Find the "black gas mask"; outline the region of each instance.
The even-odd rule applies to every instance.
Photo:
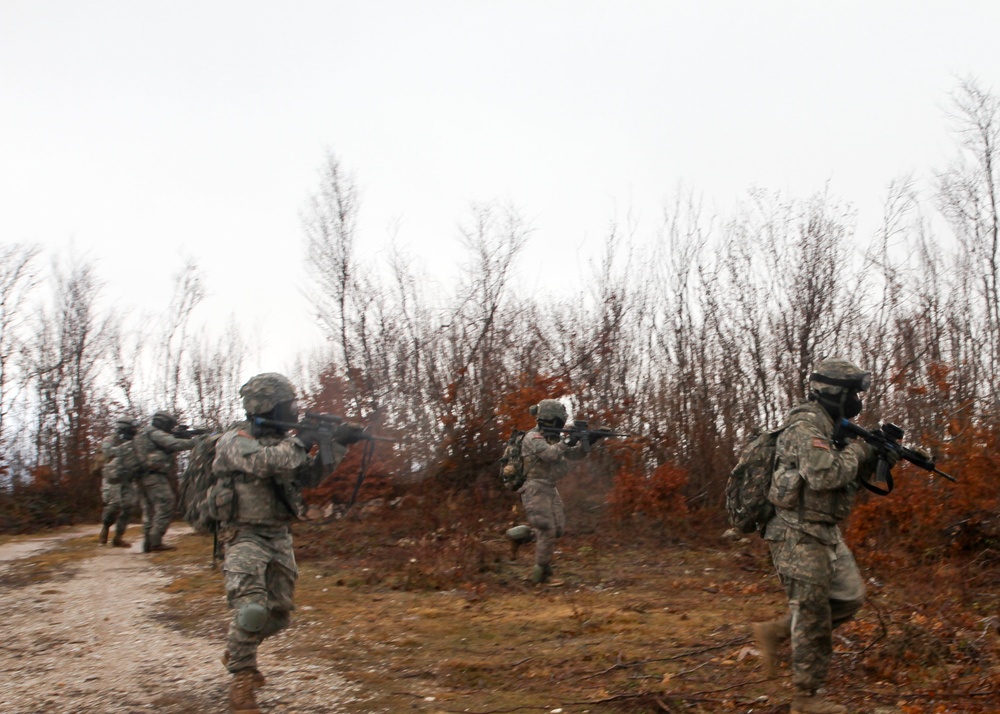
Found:
[[[282,436],[297,426],[299,415],[297,400],[293,399],[279,403],[266,413],[251,416],[252,432],[254,436],[276,435]]]

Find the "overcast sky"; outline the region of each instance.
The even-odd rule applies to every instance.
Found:
[[[121,308],[164,309],[174,275],[188,255],[198,261],[212,295],[201,316],[215,325],[234,313],[261,349],[248,370],[281,369],[319,340],[304,296],[304,241],[300,216],[327,150],[334,151],[362,189],[360,234],[367,255],[377,261],[393,225],[399,242],[434,274],[446,277],[457,262],[457,230],[473,201],[506,200],[518,206],[535,231],[519,277],[529,291],[555,274],[572,290],[610,222],[632,211],[643,234],[652,235],[665,202],[683,183],[723,214],[754,185],[803,198],[823,189],[859,208],[861,234],[872,231],[888,182],[909,171],[928,176],[954,152],[947,121],[948,97],[961,78],[975,77],[986,90],[1000,91],[1000,1],[610,1],[358,0],[351,2],[0,0],[0,241],[38,243],[52,255],[72,249],[96,262],[108,298]]]

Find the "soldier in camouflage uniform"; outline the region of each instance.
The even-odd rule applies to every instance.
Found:
[[[575,436],[564,438],[559,430],[563,428],[568,416],[565,406],[558,400],[546,399],[529,409],[536,418],[537,426],[526,433],[521,444],[525,482],[519,490],[529,525],[520,525],[508,530],[506,535],[516,546],[536,540],[535,562],[530,579],[537,584],[547,582],[553,573],[551,563],[556,539],[562,536],[565,526],[565,509],[555,484],[571,470],[568,461],[583,459],[589,449]],[[602,437],[595,433],[590,438],[594,441]]]
[[[843,706],[829,702],[816,693],[825,680],[832,653],[832,629],[851,619],[863,603],[865,591],[862,577],[838,527],[849,515],[859,483],[859,470],[868,473],[875,468],[878,456],[874,448],[860,440],[843,445],[834,441],[835,427],[842,420],[858,416],[863,405],[858,393],[868,390],[871,375],[843,359],[822,360],[810,378],[808,399],[790,411],[777,442],[776,465],[768,498],[777,509],[765,532],[775,567],[788,596],[790,616],[752,626],[769,673],[774,674],[777,648],[782,641],[791,639],[794,695],[790,714],[838,714],[848,711]],[[887,456],[890,467],[896,462],[892,451]]]
[[[138,432],[139,424],[136,419],[123,418],[116,420],[115,433],[112,438],[102,444],[102,452],[104,463],[102,470],[102,500],[104,504],[102,515],[102,525],[98,543],[106,546],[111,526],[115,524],[115,534],[111,544],[115,547],[130,547],[131,543],[124,541],[123,537],[131,516],[138,507],[138,499],[133,479],[137,472],[138,462],[132,441]]]
[[[264,373],[252,378],[239,390],[249,421],[226,432],[218,441],[213,469],[219,478],[209,495],[210,503],[222,525],[221,538],[225,544],[224,578],[228,604],[235,612],[229,628],[227,648],[222,658],[233,677],[230,693],[231,711],[238,714],[257,714],[254,690],[265,683],[255,660],[259,643],[289,625],[297,571],[289,524],[306,513],[301,488],[316,486],[333,467],[324,468],[317,457],[308,455],[312,445],[286,433],[286,428],[266,421],[292,423],[299,419],[294,387],[282,374]],[[341,424],[333,436],[334,466],[345,456],[346,446],[360,439],[364,431],[355,424]]]
[[[173,551],[176,547],[163,543],[163,538],[173,517],[176,504],[176,499],[168,478],[174,468],[176,452],[192,449],[196,443],[193,439],[179,438],[170,433],[178,424],[177,417],[167,412],[161,411],[154,414],[151,425],[142,430],[134,439],[136,451],[143,470],[138,482],[143,514],[144,530],[143,552]]]

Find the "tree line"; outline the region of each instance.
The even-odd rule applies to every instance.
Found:
[[[882,221],[870,235],[859,235],[853,207],[827,192],[799,198],[755,188],[730,216],[709,215],[692,192],[670,200],[652,236],[627,221],[608,225],[603,250],[578,294],[532,293],[521,289],[518,275],[533,230],[514,205],[498,202],[474,204],[458,230],[462,251],[456,279],[441,286],[394,241],[378,263],[358,251],[361,201],[358,181],[332,153],[326,156],[318,184],[301,215],[313,305],[329,349],[313,356],[298,373],[309,404],[367,419],[400,440],[380,464],[386,476],[400,481],[433,479],[451,488],[489,491],[496,486],[496,462],[510,429],[530,422],[526,407],[544,396],[565,397],[577,415],[641,436],[608,447],[587,471],[619,518],[667,518],[678,510],[720,509],[728,472],[750,435],[778,425],[784,413],[802,397],[811,367],[822,357],[846,357],[874,374],[861,422],[893,421],[907,429],[907,439],[972,470],[984,500],[973,504],[936,486],[935,498],[956,500],[939,518],[960,518],[974,508],[996,508],[1000,482],[992,463],[967,462],[996,441],[1000,368],[1000,219],[998,213],[1000,97],[968,79],[951,96],[954,159],[925,186],[909,175],[887,186]],[[245,379],[246,346],[233,324],[212,341],[190,334],[191,317],[204,295],[203,278],[192,261],[176,277],[173,301],[153,332],[139,331],[94,308],[100,286],[91,264],[79,261],[53,267],[48,299],[39,300],[38,249],[15,243],[0,254],[0,464],[9,494],[41,483],[72,490],[93,481],[88,462],[114,414],[172,407],[194,423],[222,426],[238,416],[237,388]]]

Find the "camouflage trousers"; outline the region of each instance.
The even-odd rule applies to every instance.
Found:
[[[111,484],[106,481],[102,481],[102,501],[104,505],[102,513],[102,524],[109,527],[114,524],[118,533],[124,533],[129,523],[131,516],[138,508],[138,495],[134,483],[130,481],[118,484]]]
[[[536,541],[535,558],[537,565],[549,566],[552,560],[556,539],[563,535],[565,527],[565,512],[562,500],[555,486],[546,482],[532,479],[527,481],[519,490],[528,522],[534,532]]]
[[[792,682],[801,691],[812,692],[821,687],[826,678],[832,653],[832,630],[851,619],[862,605],[865,597],[864,583],[852,554],[842,540],[830,546],[807,534],[789,529],[782,540],[769,542],[772,558],[788,597],[791,617]]]
[[[227,643],[228,660],[227,669],[234,673],[240,670],[257,668],[257,650],[260,643],[289,625],[298,570],[295,562],[291,534],[287,529],[259,529],[244,527],[227,532],[223,537],[226,541],[223,571],[228,606],[235,611],[229,627]],[[239,610],[251,604],[259,605],[267,609],[267,616],[262,629],[251,633],[239,625]]]
[[[175,496],[166,475],[161,473],[151,472],[141,477],[139,481],[139,492],[142,506],[144,538],[150,547],[160,545],[174,515],[176,501]]]

